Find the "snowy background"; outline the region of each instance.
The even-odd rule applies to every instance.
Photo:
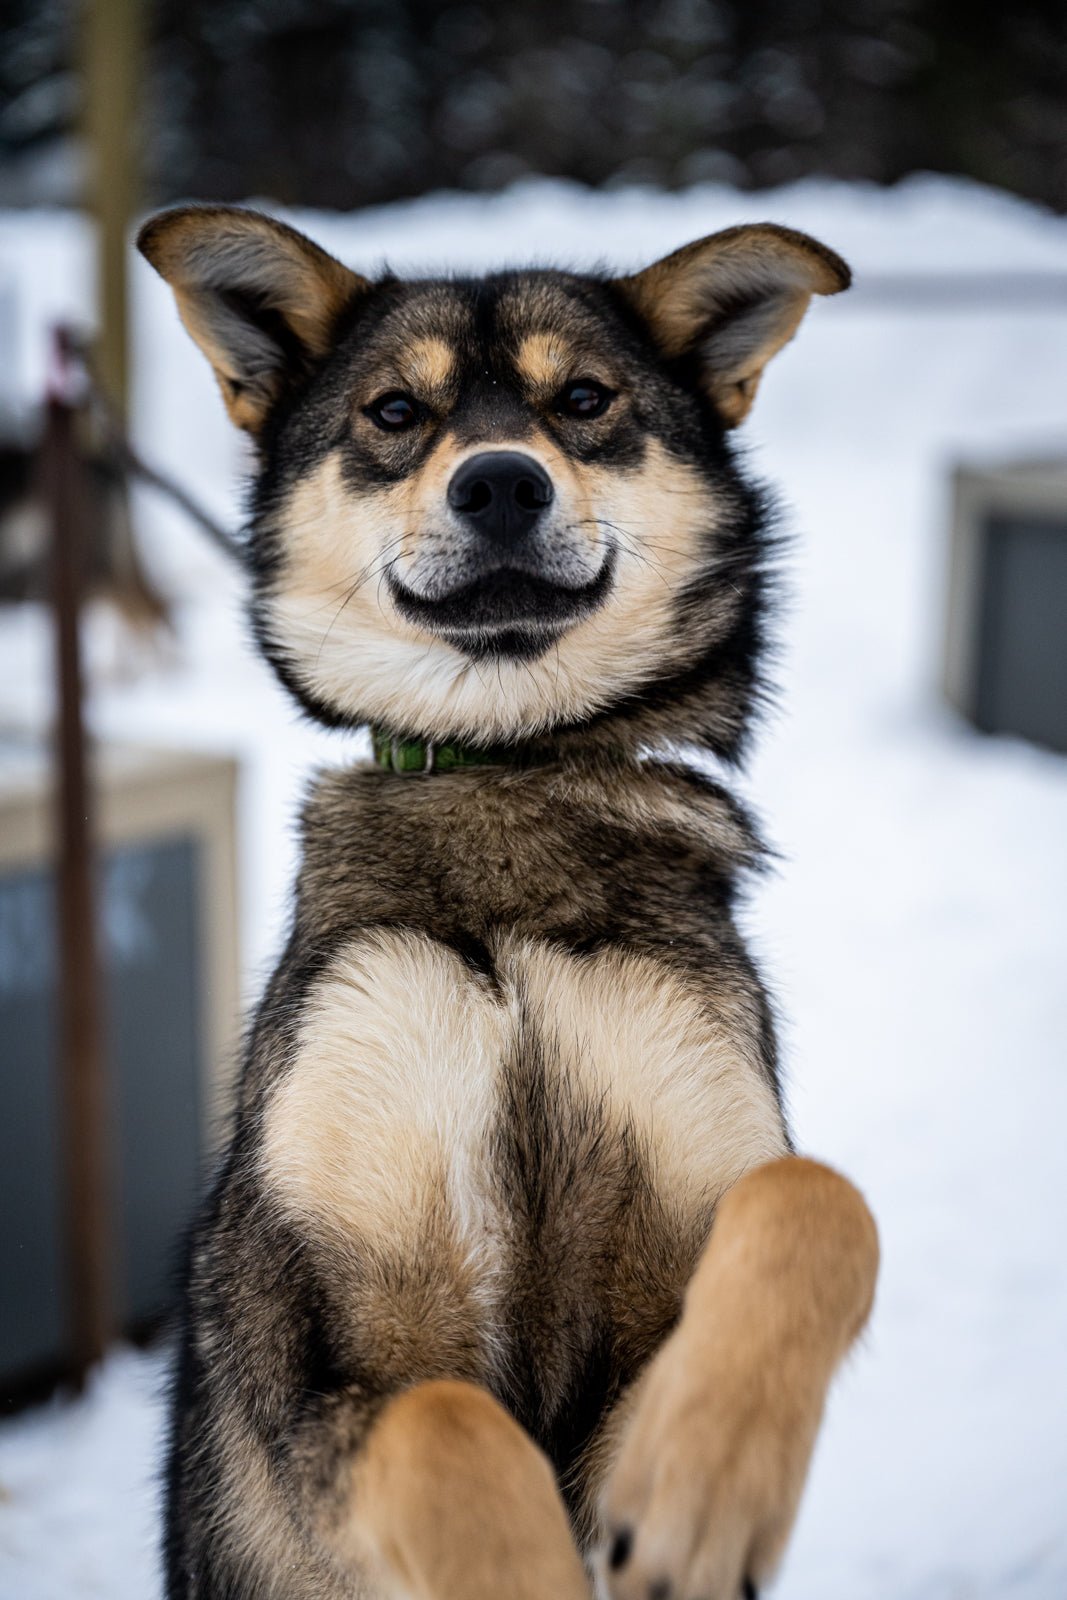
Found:
[[[778,1594],[790,1600],[1062,1600],[1067,1594],[1067,1166],[1062,1155],[1067,1099],[1067,759],[968,732],[937,697],[952,464],[1063,452],[1067,422],[1067,306],[889,308],[863,281],[888,272],[1067,271],[1067,222],[996,193],[926,178],[889,191],[813,182],[752,198],[710,186],[675,195],[527,184],[492,199],[439,197],[356,216],[290,216],[354,266],[428,269],[528,261],[636,265],[726,223],[769,218],[813,231],[852,261],[858,285],[849,296],[814,307],[797,341],[773,363],[744,436],[752,468],[782,486],[793,534],[780,672],[783,694],[743,786],[784,860],[777,876],[757,888],[748,918],[752,940],[781,1002],[792,1117],[800,1146],[843,1166],[865,1189],[881,1226],[885,1264],[871,1332],[838,1382]],[[347,759],[354,741],[306,729],[245,646],[237,584],[225,564],[156,499],[138,503],[148,559],[162,587],[180,596],[178,646],[136,678],[124,677],[113,630],[95,618],[90,643],[98,671],[94,718],[98,732],[235,752],[242,758],[243,959],[251,999],[278,947],[292,865],[291,818],[310,763]],[[77,1404],[61,1401],[0,1425],[0,1600],[155,1600],[162,1357],[117,1351]],[[136,427],[141,447],[228,520],[237,520],[241,444],[228,429],[208,371],[180,329],[167,291],[141,264],[135,273]],[[0,213],[0,291],[19,311],[13,380],[28,397],[40,387],[47,319],[88,316],[89,236],[75,215]],[[35,727],[45,711],[47,636],[40,616],[25,608],[0,620],[0,717]]]

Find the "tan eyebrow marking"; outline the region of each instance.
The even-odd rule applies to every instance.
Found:
[[[571,373],[575,353],[572,347],[554,334],[542,332],[528,335],[523,339],[516,357],[516,365],[520,374],[537,394],[554,393]]]
[[[439,392],[447,389],[455,373],[456,359],[454,349],[443,339],[427,336],[416,340],[404,350],[400,363],[400,369],[407,384],[416,392]]]

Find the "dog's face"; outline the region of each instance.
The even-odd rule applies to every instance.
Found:
[[[267,653],[302,702],[327,721],[376,723],[394,733],[495,743],[615,716],[644,731],[652,707],[691,699],[704,708],[690,732],[728,751],[747,712],[760,560],[759,503],[737,474],[725,432],[747,413],[765,363],[795,332],[811,296],[846,287],[848,271],[836,256],[805,236],[765,225],[726,231],[676,253],[634,277],[612,280],[541,271],[507,273],[476,281],[367,282],[281,224],[246,210],[193,208],[161,214],[143,229],[140,247],[175,290],[184,321],[214,366],[230,414],[261,446],[253,536],[255,626]]]

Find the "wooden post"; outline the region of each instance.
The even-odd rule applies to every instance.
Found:
[[[124,417],[127,409],[128,389],[127,232],[138,202],[137,189],[137,85],[144,0],[90,0],[84,9],[85,130],[89,168],[89,207],[96,231],[98,329],[94,365],[107,395]]]
[[[59,1077],[70,1344],[73,1373],[80,1385],[88,1369],[102,1357],[112,1331],[111,1230],[109,1214],[109,1125],[102,1030],[102,1009],[95,909],[90,790],[83,712],[83,683],[79,628],[88,541],[87,483],[77,435],[77,414],[71,398],[69,364],[57,338],[57,371],[47,400],[44,466],[53,545],[53,600],[56,647],[56,880]]]

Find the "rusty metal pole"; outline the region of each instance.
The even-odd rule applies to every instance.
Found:
[[[88,542],[87,484],[79,446],[71,367],[61,336],[57,336],[56,367],[47,402],[44,453],[44,479],[52,526],[57,701],[55,730],[57,975],[60,1108],[71,1364],[79,1386],[89,1368],[101,1358],[112,1331],[112,1287],[109,1203],[109,1129],[103,1041],[103,1014],[94,889],[94,860],[80,642],[80,620]]]

